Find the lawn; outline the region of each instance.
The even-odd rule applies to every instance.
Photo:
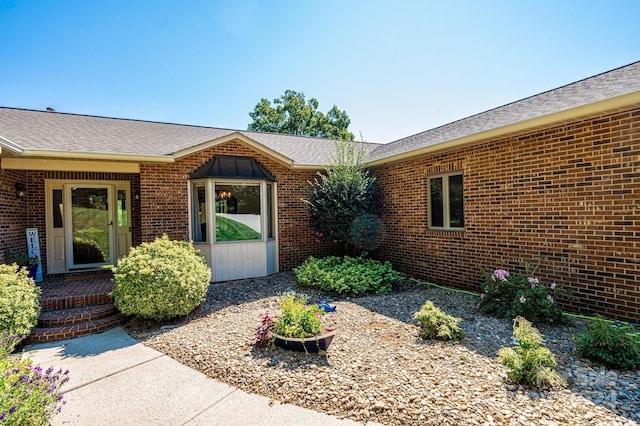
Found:
[[[217,215],[216,218],[216,242],[227,241],[256,240],[261,239],[261,234],[250,227],[239,222],[228,218]]]

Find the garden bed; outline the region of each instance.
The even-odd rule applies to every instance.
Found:
[[[565,390],[537,391],[506,382],[507,369],[496,361],[498,348],[511,345],[512,322],[479,314],[474,297],[433,287],[416,286],[407,281],[404,289],[382,295],[353,298],[335,298],[316,291],[298,287],[294,273],[281,273],[265,278],[244,280],[211,285],[205,305],[175,327],[131,321],[126,330],[147,345],[211,377],[249,392],[263,395],[275,400],[358,421],[374,421],[389,425],[408,424],[634,424],[640,420],[640,372],[618,372],[597,367],[576,355],[571,337],[584,330],[584,320],[573,320],[566,326],[540,328],[548,347],[556,357],[559,372],[569,385]],[[263,350],[254,348],[256,326],[260,323],[260,314],[277,308],[277,294],[289,289],[306,293],[313,302],[328,301],[337,306],[337,312],[326,314],[326,326],[340,329],[326,355],[298,353],[275,348]],[[446,312],[461,317],[465,338],[457,343],[421,340],[418,329],[411,317],[427,299]]]

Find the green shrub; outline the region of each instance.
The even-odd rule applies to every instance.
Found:
[[[188,242],[170,241],[166,235],[150,243],[145,243],[131,250],[130,254],[120,260],[118,266],[113,269],[115,286],[112,295],[119,310],[126,315],[133,315],[149,319],[161,320],[188,314],[204,301],[210,283],[211,273],[202,256]]]
[[[40,301],[41,289],[37,287],[32,279],[28,278],[28,274],[26,269],[22,268],[18,272],[18,267],[16,264],[8,265],[0,264],[0,330],[4,331],[11,335],[21,337],[14,342],[11,348],[12,351],[21,338],[29,334],[32,328],[36,325],[38,317],[40,313]]]
[[[308,297],[304,295],[293,292],[286,292],[280,296],[279,302],[281,311],[273,317],[273,324],[272,331],[276,334],[284,337],[303,338],[312,337],[322,333],[324,329],[322,321],[324,311],[316,305],[307,305]]]
[[[435,306],[432,301],[427,301],[416,314],[412,317],[419,322],[421,328],[420,333],[422,338],[427,339],[456,340],[460,339],[464,337],[464,333],[458,324],[462,321],[460,318],[447,314]]]
[[[501,348],[498,352],[498,362],[510,368],[509,378],[516,382],[530,384],[542,388],[564,386],[562,379],[555,370],[556,366],[555,356],[546,348],[540,346],[544,339],[533,325],[523,317],[518,317],[514,320],[514,338],[516,342],[513,348]]]
[[[600,318],[588,325],[584,333],[574,336],[580,355],[595,362],[615,369],[626,370],[637,370],[640,366],[640,339],[637,334],[632,334],[633,330],[631,327],[625,324],[614,324],[610,323]]]
[[[366,253],[358,257],[328,257],[321,259],[310,257],[300,266],[294,270],[300,285],[318,288],[325,291],[341,294],[356,295],[371,293],[379,294],[391,290],[393,283],[402,279],[401,275],[392,269],[390,262],[381,262],[369,259],[365,259]]]
[[[331,159],[331,164],[325,168],[325,173],[318,173],[318,177],[309,182],[311,186],[309,197],[304,200],[307,204],[309,216],[309,224],[315,232],[316,243],[329,242],[342,249],[342,253],[355,254],[357,250],[368,250],[376,247],[381,228],[380,216],[382,205],[380,193],[375,184],[376,179],[363,165],[366,153],[364,144],[351,141],[336,141],[335,154]]]
[[[520,315],[535,324],[545,323],[560,324],[565,322],[562,311],[555,301],[556,284],[554,283],[548,286],[542,283],[535,276],[538,270],[538,265],[532,267],[531,263],[527,260],[525,274],[511,274],[503,269],[498,269],[491,272],[484,271],[485,280],[481,285],[482,291],[479,307],[482,311],[496,316],[500,318],[514,318]]]
[[[53,367],[44,371],[39,367],[33,365],[30,359],[21,360],[17,358],[8,359],[7,357],[18,338],[6,332],[0,340],[0,389],[0,423],[14,425],[48,425],[51,417],[60,411],[64,401],[59,389],[68,379],[68,371],[64,372],[62,370],[54,371]]]

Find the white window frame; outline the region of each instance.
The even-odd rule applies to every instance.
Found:
[[[466,230],[464,226],[460,227],[454,227],[450,226],[451,219],[450,221],[449,182],[449,177],[458,175],[462,176],[463,186],[463,216],[464,214],[464,175],[462,170],[434,175],[429,175],[427,181],[428,229],[433,230],[462,231]],[[431,179],[442,178],[442,183],[443,215],[443,226],[432,226],[432,215],[433,209],[431,203],[432,198],[431,193]]]

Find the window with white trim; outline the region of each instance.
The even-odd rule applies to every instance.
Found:
[[[464,230],[464,208],[463,175],[461,172],[454,172],[445,174],[431,176],[428,178],[429,200],[429,228],[433,229],[456,230]]]

